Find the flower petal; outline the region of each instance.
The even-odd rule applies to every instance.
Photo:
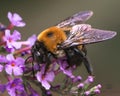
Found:
[[[29,42],[29,46],[32,46],[35,42],[37,37],[35,36],[37,35],[31,35],[33,36],[29,37],[27,41]]]
[[[1,66],[0,64],[0,72],[2,72],[3,68],[2,64]]]
[[[5,37],[7,38],[11,36],[10,31],[11,30],[5,30]]]
[[[19,57],[17,58],[16,58],[15,62],[17,66],[21,67],[25,66],[24,65],[25,60],[23,58]]]
[[[14,66],[13,72],[15,76],[18,76],[23,74],[23,72],[22,68],[16,66],[15,68]]]
[[[14,31],[11,37],[12,37],[12,39],[16,41],[16,40],[20,40],[21,38],[21,34],[16,30],[14,30]]]
[[[12,67],[10,65],[6,65],[5,68],[6,73],[10,75],[12,75]]]
[[[54,72],[50,72],[48,73],[47,73],[45,77],[47,81],[53,82],[51,81],[53,81],[55,76]]]
[[[15,60],[12,54],[8,54],[6,57],[7,60],[10,61],[14,61]]]
[[[12,21],[12,13],[10,12],[9,11],[7,16],[10,22]]]
[[[41,72],[37,72],[36,77],[39,82],[43,81],[42,80],[42,76]]]
[[[23,27],[27,24],[25,22],[21,21],[20,22],[16,22],[15,26],[19,27]]]
[[[20,17],[21,16],[16,13],[14,13],[13,16],[13,20],[16,21],[21,21],[23,19]]]
[[[11,44],[14,48],[19,49],[21,48],[22,44],[21,42],[12,42]]]
[[[11,12],[8,12],[8,18],[10,22],[13,26],[22,27],[24,27],[26,25],[25,22],[22,21],[22,18],[19,14],[15,13],[12,14]]]
[[[46,80],[45,80],[41,82],[43,87],[47,90],[49,90],[51,86],[50,85]]]

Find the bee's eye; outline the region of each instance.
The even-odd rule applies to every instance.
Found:
[[[48,32],[46,36],[48,37],[52,37],[53,36],[53,32],[49,32],[49,34]]]

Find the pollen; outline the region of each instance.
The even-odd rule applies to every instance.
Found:
[[[11,87],[15,87],[16,85],[17,84],[13,83],[12,82]]]
[[[11,38],[7,39],[10,41],[8,42],[12,42],[12,39]]]
[[[42,75],[42,80],[46,79],[45,78],[45,75]]]
[[[11,63],[11,67],[12,65],[14,68],[15,64],[16,63]]]

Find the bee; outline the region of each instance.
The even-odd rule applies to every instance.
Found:
[[[70,67],[74,65],[78,66],[81,65],[82,61],[85,66],[89,75],[93,75],[93,70],[88,60],[86,55],[87,55],[86,45],[89,44],[98,42],[110,39],[116,35],[116,32],[112,31],[102,30],[93,28],[88,24],[82,24],[86,21],[93,15],[93,12],[91,11],[83,11],[69,17],[56,25],[46,29],[40,33],[37,37],[37,39],[31,49],[31,53],[32,55],[33,61],[39,64],[46,64],[45,73],[49,68],[49,67],[52,62],[52,58],[58,59],[63,56],[66,56],[67,59],[66,59],[69,65],[68,67]]]

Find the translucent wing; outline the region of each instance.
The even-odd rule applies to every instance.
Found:
[[[71,27],[77,24],[83,23],[89,19],[93,14],[93,12],[91,11],[84,11],[77,13],[72,16],[69,17],[58,24],[56,25],[57,27],[62,29],[62,30],[66,31],[70,30]]]
[[[94,43],[102,41],[113,38],[116,34],[116,32],[112,31],[103,30],[91,28],[89,31],[80,31],[72,32],[66,41],[62,43],[60,47],[62,48],[66,48],[70,47],[75,46],[86,44]]]

